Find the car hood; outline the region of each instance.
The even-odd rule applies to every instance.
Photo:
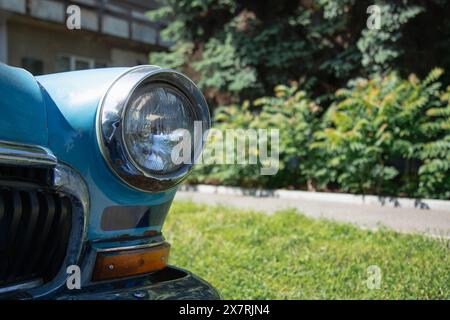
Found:
[[[46,146],[48,142],[48,135],[46,109],[41,90],[39,85],[33,76],[28,72],[22,69],[7,66],[7,65],[0,63],[0,140],[12,141],[27,144],[33,144]]]

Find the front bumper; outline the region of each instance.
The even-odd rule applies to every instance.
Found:
[[[88,188],[80,174],[69,166],[58,162],[56,158],[48,149],[37,146],[20,145],[13,143],[0,141],[0,164],[7,166],[21,166],[33,168],[42,168],[53,171],[50,175],[47,171],[45,177],[32,182],[45,189],[49,189],[71,197],[73,204],[71,228],[65,259],[56,275],[52,280],[42,284],[41,275],[36,272],[31,274],[37,280],[14,284],[7,287],[0,287],[0,300],[61,299],[99,300],[104,299],[152,300],[171,299],[220,299],[218,292],[205,281],[187,271],[173,267],[167,267],[160,271],[136,277],[112,281],[92,282],[92,272],[98,251],[109,249],[125,249],[162,243],[164,240],[159,232],[155,236],[145,233],[145,237],[139,237],[135,239],[130,235],[111,242],[102,241],[88,242],[87,231],[87,226],[89,222],[88,212],[91,205]],[[81,283],[85,284],[81,290],[69,290],[66,285],[67,276],[66,267],[80,264],[82,269],[88,271],[82,273]],[[159,221],[155,226],[162,225]],[[26,176],[23,181],[28,181]],[[18,188],[18,183],[13,185]]]
[[[61,292],[51,297],[42,297],[45,299],[70,300],[217,300],[222,298],[215,288],[204,280],[185,270],[174,267],[168,267],[160,271],[147,275],[135,278],[104,282],[86,287],[79,290],[71,290],[65,289],[65,292]]]

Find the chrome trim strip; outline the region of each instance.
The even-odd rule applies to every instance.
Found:
[[[6,293],[18,290],[23,290],[33,288],[38,286],[42,284],[43,283],[42,279],[35,279],[33,280],[5,287],[0,287],[0,294]]]
[[[97,253],[102,252],[114,252],[119,251],[136,250],[149,248],[154,247],[168,242],[164,240],[162,241],[136,245],[118,247],[100,248],[96,250]]]
[[[204,130],[209,129],[211,125],[208,107],[204,96],[194,83],[186,76],[176,71],[155,66],[139,66],[130,69],[115,80],[100,101],[97,112],[96,127],[97,141],[103,157],[110,168],[126,185],[143,192],[159,192],[174,187],[185,179],[192,168],[193,164],[186,164],[174,172],[159,175],[155,173],[145,172],[135,164],[134,160],[130,156],[123,138],[123,120],[130,97],[137,88],[145,82],[162,82],[172,85],[183,93],[191,101],[197,121],[202,121]],[[194,157],[199,156],[205,143],[205,138],[202,134],[202,143],[197,143],[198,150],[194,150]]]
[[[57,162],[56,158],[51,151],[45,148],[40,146],[21,144],[14,143],[6,141],[0,140],[0,163],[4,164],[21,165],[19,166],[28,165],[37,165],[54,166]]]

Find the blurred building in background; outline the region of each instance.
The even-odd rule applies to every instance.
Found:
[[[112,66],[131,66],[148,63],[148,56],[150,52],[164,50],[167,45],[160,40],[161,24],[149,20],[145,13],[157,7],[153,0],[81,0],[74,1],[58,0],[0,0],[0,60],[10,65],[25,68],[35,75],[58,72]],[[68,6],[74,4],[81,8],[81,30],[69,30],[66,25],[68,16],[67,11]]]

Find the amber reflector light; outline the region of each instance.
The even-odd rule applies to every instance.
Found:
[[[97,254],[96,262],[92,278],[92,281],[98,281],[128,277],[152,272],[163,269],[167,266],[169,256],[170,246],[167,242],[162,244],[143,249],[133,250],[102,252]]]

